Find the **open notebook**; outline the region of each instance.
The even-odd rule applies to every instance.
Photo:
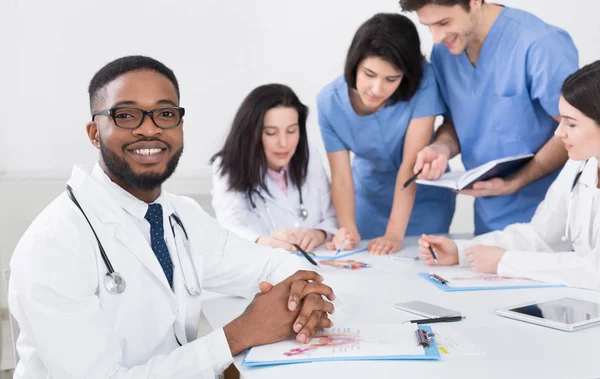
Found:
[[[437,180],[423,180],[419,179],[416,181],[418,184],[448,188],[455,190],[461,190],[471,188],[474,182],[486,180],[496,177],[507,177],[516,171],[533,158],[534,154],[521,155],[494,160],[472,169],[465,172],[460,171],[452,172],[448,172],[444,174]]]
[[[298,343],[294,338],[275,343],[251,348],[244,358],[242,366],[263,366],[323,361],[374,360],[440,360],[440,355],[434,337],[430,338],[428,347],[419,344],[419,330],[427,335],[431,333],[431,327],[413,324],[392,324],[388,325],[372,325],[346,326],[320,330],[314,338],[307,344]]]

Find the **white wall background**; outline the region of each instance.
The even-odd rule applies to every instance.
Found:
[[[312,142],[321,145],[316,116],[315,97],[319,89],[341,73],[347,48],[356,28],[376,12],[400,12],[397,0],[204,0],[100,1],[78,0],[0,0],[0,267],[6,269],[12,251],[21,234],[34,215],[61,190],[73,164],[93,166],[98,152],[88,143],[84,127],[89,118],[86,87],[94,73],[108,61],[124,55],[143,54],[158,58],[175,71],[181,86],[182,106],[186,107],[185,153],[170,186],[179,192],[205,193],[210,187],[208,159],[222,143],[237,106],[249,91],[259,84],[278,82],[290,85],[310,108],[309,133]],[[579,48],[581,65],[600,58],[600,0],[504,0],[503,4],[531,11],[550,23],[568,30]],[[467,231],[472,228],[471,199],[460,199],[458,216],[453,225],[453,231]],[[408,15],[417,23],[422,39],[422,51],[428,55],[433,43],[427,29],[419,25],[415,15]],[[0,306],[6,303],[2,295]]]

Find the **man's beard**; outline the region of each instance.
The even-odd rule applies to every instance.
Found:
[[[100,149],[103,160],[110,173],[131,186],[141,190],[148,191],[153,190],[161,186],[175,171],[183,151],[183,146],[171,157],[164,172],[162,173],[153,172],[141,174],[136,174],[125,160],[120,158],[116,153],[105,147],[100,137]]]

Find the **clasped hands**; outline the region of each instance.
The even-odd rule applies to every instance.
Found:
[[[333,327],[333,322],[329,319],[329,315],[334,313],[334,306],[330,301],[335,301],[335,295],[330,287],[322,283],[323,279],[317,272],[300,270],[283,281],[275,285],[265,282],[260,283],[260,291],[255,296],[242,315],[224,327],[225,334],[229,343],[232,355],[236,355],[250,347],[278,342],[294,335],[297,341],[301,343],[308,343],[314,336],[318,329]]]

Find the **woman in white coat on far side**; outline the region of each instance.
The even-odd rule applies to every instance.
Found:
[[[600,161],[600,60],[580,69],[566,79],[563,85],[559,106],[561,121],[555,133],[564,143],[570,159],[549,189],[544,200],[539,206],[530,222],[510,225],[503,230],[484,234],[470,241],[453,241],[444,237],[423,235],[419,242],[419,255],[429,266],[435,263],[429,251],[429,245],[435,251],[440,265],[453,265],[470,266],[474,271],[514,277],[519,277],[576,287],[600,290],[600,185],[599,181]]]
[[[244,99],[235,116],[231,129],[221,150],[212,157],[213,177],[212,203],[218,221],[226,228],[246,239],[263,245],[295,251],[294,243],[308,253],[327,241],[336,240],[328,244],[328,248],[339,248],[346,237],[345,229],[339,230],[331,198],[329,181],[318,157],[309,149],[306,128],[308,109],[289,87],[279,84],[269,84],[257,87]]]

